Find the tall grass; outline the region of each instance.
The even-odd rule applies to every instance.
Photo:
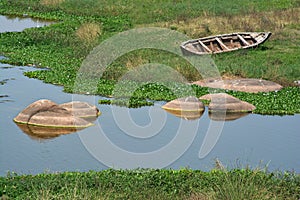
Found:
[[[77,29],[75,33],[77,37],[85,42],[90,43],[95,42],[101,34],[101,29],[99,25],[95,23],[84,23]]]
[[[288,197],[283,195],[279,193],[275,193],[274,190],[272,181],[260,171],[255,171],[247,170],[243,172],[236,170],[238,171],[227,171],[220,173],[220,179],[223,179],[217,183],[213,184],[212,191],[204,193],[194,193],[188,200],[205,200],[203,199],[212,200],[262,200],[271,199],[275,200],[294,199],[293,197]]]
[[[232,173],[225,172],[223,178],[223,182],[219,185],[215,185],[216,199],[230,200],[253,199],[274,199],[275,195],[271,191],[272,185],[268,183],[268,179],[262,178],[258,178],[257,173],[262,173],[259,171],[252,171],[248,173],[242,173],[238,172]]]
[[[250,13],[244,14],[232,15],[228,14],[219,16],[212,13],[206,12],[199,16],[195,18],[190,18],[185,21],[179,21],[177,20],[152,24],[155,26],[159,26],[178,30],[179,31],[185,33],[194,38],[206,36],[212,34],[217,34],[244,31],[270,31],[274,33],[271,39],[278,39],[283,31],[287,26],[299,23],[300,19],[300,8],[295,7],[283,10],[276,10],[265,12],[260,12],[254,11]]]
[[[248,166],[244,168],[239,167],[239,169],[235,168],[230,170],[223,166],[221,162],[217,158],[215,161],[215,169],[212,173],[218,173],[218,181],[212,182],[212,189],[204,193],[194,193],[190,196],[189,200],[220,200],[218,199],[227,200],[263,200],[270,199],[274,200],[295,199],[298,194],[294,194],[290,196],[287,196],[288,191],[282,188],[279,188],[277,184],[281,181],[273,173],[269,174],[267,171],[267,167],[259,167],[252,169]]]

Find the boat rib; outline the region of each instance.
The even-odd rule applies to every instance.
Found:
[[[237,34],[238,38],[247,46],[251,45],[241,36],[242,35]]]
[[[203,48],[208,52],[212,52],[211,49],[210,49],[200,40],[198,40],[198,41]]]
[[[217,37],[216,40],[220,45],[223,49],[229,50],[229,48],[222,42],[220,38]]]

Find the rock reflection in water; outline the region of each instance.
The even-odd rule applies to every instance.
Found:
[[[183,118],[187,120],[194,120],[199,118],[203,115],[204,111],[192,111],[176,110],[166,110],[167,112],[176,116],[177,117]]]
[[[83,129],[69,128],[61,128],[45,127],[30,125],[26,124],[22,124],[16,123],[17,126],[26,134],[32,139],[35,140],[48,140],[53,139],[59,136],[76,132]]]
[[[250,113],[242,112],[209,112],[209,117],[211,120],[218,121],[232,121],[246,116]]]
[[[241,112],[208,112],[208,115],[211,120],[218,121],[231,121],[236,120],[240,118],[244,117],[250,114],[251,113]],[[169,113],[174,115],[174,116],[182,118],[188,120],[194,120],[198,119],[202,116],[204,112],[202,111],[190,111],[172,110],[165,110]]]

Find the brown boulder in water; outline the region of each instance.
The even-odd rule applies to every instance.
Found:
[[[211,101],[208,107],[210,112],[217,112],[221,111],[222,112],[226,111],[227,112],[249,112],[253,111],[256,107],[253,105],[247,102],[241,100],[225,93],[219,93],[215,94],[208,94],[201,97],[199,98],[205,100],[209,100]]]
[[[55,106],[57,106],[57,104],[50,100],[44,99],[40,100],[39,100],[33,103],[28,106],[14,118],[14,121],[18,123],[23,123],[27,124],[31,117],[39,112],[47,111],[48,110]]]
[[[31,125],[49,127],[72,128],[84,128],[93,125],[93,124],[72,114],[72,110],[68,110],[53,102],[49,100],[43,99],[44,100],[39,100],[31,104],[27,107],[20,113],[18,115],[14,120],[17,123],[21,123]],[[96,112],[95,108],[94,110],[95,114]],[[97,112],[99,112],[98,110],[97,108]]]
[[[69,103],[60,104],[59,106],[71,112],[74,116],[84,118],[91,118],[98,117],[100,114],[100,112],[98,108],[97,107],[86,102],[77,101],[67,102]]]
[[[203,104],[197,97],[189,96],[190,97],[185,97],[176,99],[171,101],[167,103],[163,106],[161,107],[164,109],[168,112],[176,116],[186,119],[196,119],[202,116],[204,110],[204,106]]]
[[[54,109],[53,109],[46,111],[40,112],[32,116],[28,122],[29,125],[41,126],[52,127],[73,128],[82,128],[87,127],[92,125],[91,123],[85,120],[75,116],[70,112],[58,106]]]

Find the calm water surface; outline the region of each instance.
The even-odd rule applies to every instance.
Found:
[[[42,27],[50,24],[54,22],[49,22],[37,19],[33,19],[24,17],[20,18],[21,17],[15,18],[17,17],[1,16],[0,14],[0,25],[1,23],[0,29],[0,33],[3,32],[16,32],[24,30],[25,28],[38,27]]]
[[[197,120],[187,121],[165,112],[159,106],[165,102],[157,102],[155,107],[145,107],[137,109],[128,109],[105,105],[97,105],[103,114],[95,122],[95,126],[70,134],[50,139],[43,139],[24,133],[13,121],[14,117],[29,104],[39,99],[45,98],[60,103],[80,99],[87,100],[95,104],[100,97],[73,95],[62,92],[62,87],[46,84],[38,80],[27,78],[22,74],[26,71],[38,69],[27,67],[15,67],[8,65],[0,64],[0,111],[1,115],[0,126],[0,176],[4,175],[9,171],[28,174],[34,174],[46,171],[83,171],[107,169],[107,165],[113,168],[109,162],[116,163],[115,167],[130,168],[155,166],[168,160],[166,168],[176,168],[189,167],[195,169],[210,170],[213,166],[216,157],[229,167],[242,167],[248,164],[254,167],[260,165],[264,166],[268,164],[270,170],[293,170],[300,173],[300,123],[300,115],[288,116],[264,116],[251,114],[232,121],[225,122],[219,136],[210,134],[211,138],[217,138],[216,142],[209,154],[203,158],[199,158],[199,151],[208,131],[209,127],[213,122],[217,126],[222,126],[221,122],[212,121],[206,112]],[[129,131],[125,129],[130,122],[121,114],[128,111],[133,122],[138,125],[140,129]],[[159,123],[149,116],[149,108],[154,116],[164,117],[160,128],[154,127],[147,129],[148,124]],[[180,141],[176,145],[157,156],[156,152],[165,148],[180,137]],[[25,22],[21,20],[14,20],[14,26],[19,27]],[[6,30],[15,31],[10,25],[3,30],[2,26],[0,32]],[[0,17],[1,24],[8,24],[6,18]],[[108,144],[117,147],[115,151],[107,147]],[[181,127],[183,131],[181,137],[178,132]],[[140,135],[133,135],[136,131],[140,131]],[[117,154],[120,148],[124,154]],[[185,145],[184,151],[180,148]],[[153,133],[148,131],[156,129]],[[140,157],[136,156],[135,154],[143,155]],[[155,157],[150,157],[152,152]],[[134,156],[125,157],[129,154]]]

